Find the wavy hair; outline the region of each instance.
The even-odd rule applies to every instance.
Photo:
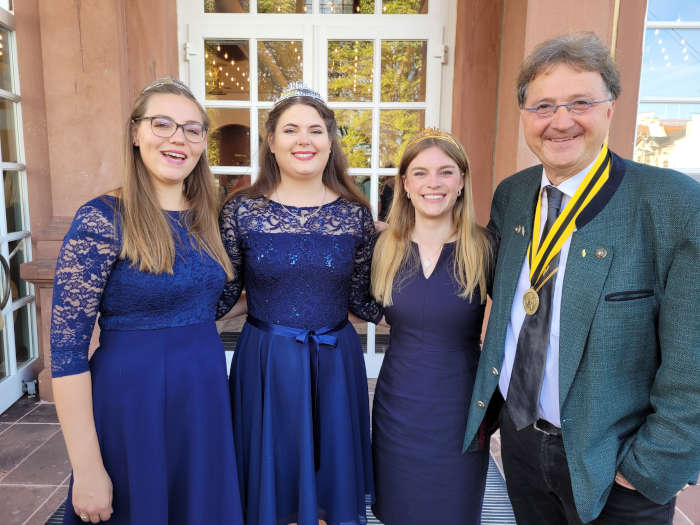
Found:
[[[124,156],[124,167],[121,186],[118,190],[117,215],[121,227],[122,239],[120,258],[131,260],[142,271],[172,274],[175,257],[175,247],[171,225],[160,205],[148,171],[142,159],[139,147],[133,144],[133,135],[139,118],[144,116],[149,101],[154,95],[168,94],[181,96],[193,102],[199,110],[206,130],[211,123],[205,111],[185,84],[173,78],[160,78],[144,88],[136,99],[126,124]],[[187,226],[192,238],[193,245],[203,250],[225,269],[228,280],[233,279],[233,268],[222,243],[218,226],[219,196],[204,150],[192,172],[185,178],[183,192],[190,206],[186,216]]]
[[[446,138],[429,137],[409,144],[404,150],[395,180],[393,201],[387,219],[388,227],[380,236],[375,247],[372,263],[371,278],[372,292],[377,301],[386,306],[393,305],[392,294],[395,285],[400,286],[401,282],[395,282],[398,271],[404,269],[407,276],[418,270],[419,262],[410,249],[410,241],[415,225],[415,209],[403,190],[403,182],[409,165],[418,154],[431,147],[437,146],[456,163],[464,179],[464,187],[452,210],[453,235],[457,236],[455,255],[453,263],[453,276],[460,289],[459,297],[471,299],[478,286],[482,303],[486,301],[487,277],[494,254],[485,229],[476,223],[475,218],[468,158],[461,147]]]

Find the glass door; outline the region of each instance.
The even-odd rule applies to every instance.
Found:
[[[34,291],[32,285],[20,278],[20,264],[31,260],[31,246],[27,200],[26,173],[23,156],[21,116],[21,100],[17,73],[14,22],[11,12],[0,8],[0,169],[2,169],[3,183],[0,187],[0,202],[5,203],[0,215],[0,307],[2,311],[0,318],[0,398],[0,413],[8,407],[22,395],[23,381],[34,378],[34,372],[29,365],[37,358]]]
[[[258,167],[258,151],[267,114],[280,91],[290,82],[302,81],[320,92],[335,111],[341,135],[341,143],[349,159],[350,173],[369,200],[375,218],[385,218],[401,146],[405,139],[426,126],[449,126],[449,112],[441,102],[445,98],[442,87],[447,65],[444,40],[450,11],[456,9],[455,0],[292,0],[271,2],[267,0],[192,0],[178,4],[179,36],[181,47],[180,75],[204,104],[212,120],[208,152],[213,171],[227,191],[255,180]],[[368,377],[377,377],[388,339],[388,330],[368,323],[355,325],[363,341]],[[235,340],[240,327],[233,321],[224,328],[222,335],[229,348]],[[441,122],[441,113],[447,115],[446,122]]]

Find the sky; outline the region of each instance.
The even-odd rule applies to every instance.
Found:
[[[700,29],[649,29],[645,33],[640,91],[640,97],[700,97]],[[648,0],[647,22],[660,21],[700,22],[700,0]],[[659,117],[674,118],[688,118],[690,113],[700,113],[700,105],[658,104],[643,104],[639,111],[654,111]]]

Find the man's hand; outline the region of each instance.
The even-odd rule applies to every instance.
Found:
[[[615,478],[615,482],[620,485],[628,489],[632,490],[636,490],[636,489],[632,484],[628,482],[624,476],[618,471],[616,474]]]

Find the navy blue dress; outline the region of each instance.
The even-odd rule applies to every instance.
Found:
[[[300,525],[317,525],[319,518],[331,525],[366,524],[365,506],[373,501],[373,490],[367,381],[360,339],[347,320],[348,309],[365,320],[378,321],[383,312],[369,297],[369,276],[374,225],[367,207],[340,198],[319,208],[284,207],[271,200],[238,196],[226,203],[220,218],[222,238],[236,270],[237,280],[228,284],[219,306],[219,315],[231,308],[245,284],[249,316],[239,339],[229,378],[239,476],[247,525],[274,525],[296,522]]]
[[[221,266],[203,252],[194,248],[185,225],[187,212],[166,212],[172,227],[177,252],[172,275],[141,272],[127,260],[119,259],[120,237],[114,223],[116,198],[102,197],[84,204],[77,212],[60,252],[55,276],[51,333],[52,373],[55,378],[90,371],[92,376],[94,418],[104,465],[113,483],[113,516],[107,523],[136,525],[209,523],[237,525],[243,524],[233,442],[224,350],[214,323],[215,306],[227,278]],[[101,329],[99,346],[88,363],[88,348],[97,312]],[[72,508],[72,493],[68,494],[64,524],[83,524]]]
[[[461,453],[468,409],[480,352],[480,334],[485,309],[477,290],[471,300],[461,298],[452,271],[455,243],[447,243],[444,247],[432,274],[425,279],[417,259],[417,246],[413,244],[417,271],[398,274],[393,290],[393,305],[386,308],[385,317],[391,326],[390,341],[376,386],[372,413],[376,500],[373,513],[387,525],[479,525],[488,461],[488,451]]]

